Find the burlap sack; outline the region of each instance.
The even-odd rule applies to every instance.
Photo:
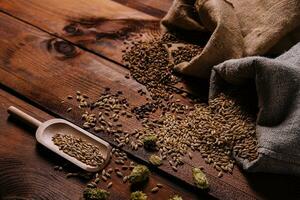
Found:
[[[245,58],[228,60],[218,65],[213,67],[210,82],[209,98],[214,98],[228,86],[231,88],[236,87],[243,91],[245,86],[250,83],[255,85],[258,100],[258,104],[259,110],[256,125],[256,132],[258,140],[258,146],[259,158],[251,162],[237,157],[236,158],[245,170],[256,172],[267,172],[288,174],[300,176],[300,42],[286,53],[274,59],[259,57],[249,57]]]
[[[169,11],[162,21],[162,25],[168,29],[179,29],[199,31],[199,38],[202,38],[201,33],[205,33],[209,32],[211,35],[201,54],[193,58],[190,62],[181,63],[174,68],[185,74],[205,78],[209,78],[212,66],[229,59],[256,55],[275,54],[281,53],[300,41],[300,0],[175,0]]]

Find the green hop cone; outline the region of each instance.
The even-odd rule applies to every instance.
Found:
[[[146,182],[149,178],[150,172],[148,168],[146,166],[142,165],[138,165],[134,167],[131,173],[128,178],[130,182],[131,183],[133,184],[142,183]]]
[[[157,166],[161,165],[162,164],[162,160],[161,157],[160,157],[156,155],[151,155],[149,158],[149,162],[154,165]]]
[[[135,191],[137,192],[132,192],[130,198],[130,200],[147,200],[147,195],[144,193],[140,191]]]
[[[152,134],[148,135],[146,135],[143,139],[144,148],[148,150],[155,150],[157,145],[156,142],[157,144],[157,136]]]
[[[177,195],[172,196],[174,197],[169,198],[169,200],[183,200],[181,196]]]
[[[209,187],[209,184],[207,179],[204,173],[198,168],[193,168],[192,171],[193,175],[193,179],[196,186],[201,189],[205,189]]]
[[[87,200],[107,200],[109,195],[111,194],[105,190],[97,188],[86,188],[83,193],[84,199]]]

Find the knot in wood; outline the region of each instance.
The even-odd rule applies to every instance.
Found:
[[[70,25],[65,26],[64,29],[66,32],[72,34],[72,33],[76,33],[77,29],[74,25],[70,24]]]
[[[68,42],[64,41],[57,41],[54,43],[54,47],[56,51],[62,54],[63,54],[68,57],[72,57],[72,56],[76,55],[76,49],[73,45]]]
[[[70,24],[64,27],[63,30],[70,35],[77,36],[83,35],[84,33],[77,25],[72,23],[73,24]]]

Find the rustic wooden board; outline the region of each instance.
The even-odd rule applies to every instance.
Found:
[[[65,113],[67,106],[75,106],[71,104],[67,105],[60,105],[60,100],[68,94],[77,90],[87,90],[87,94],[96,96],[104,87],[109,86],[113,89],[116,90],[122,87],[126,90],[125,92],[133,103],[138,104],[144,101],[135,93],[141,86],[130,80],[124,79],[124,75],[127,71],[115,65],[85,51],[79,49],[67,43],[68,48],[56,49],[52,44],[65,44],[56,38],[42,32],[29,26],[7,17],[3,15],[1,22],[1,40],[0,44],[4,48],[0,51],[1,55],[1,79],[6,86],[10,87],[38,104],[45,109],[63,117],[79,125],[79,111],[77,110],[73,113]],[[210,194],[223,199],[235,199],[261,197],[267,196],[266,189],[259,184],[260,178],[255,175],[253,179],[248,179],[235,168],[233,176],[229,175],[219,180],[211,167],[207,167],[207,173],[212,185]],[[191,184],[190,168],[187,164],[176,176]],[[203,160],[199,158],[192,161],[189,165],[203,165]],[[135,154],[142,159],[148,158],[144,152],[136,152]],[[166,165],[161,168],[168,173],[173,173]],[[135,122],[126,122],[128,127],[134,128]],[[111,141],[111,137],[100,135],[102,137]],[[251,180],[250,186],[247,182]],[[59,88],[62,84],[64,87]]]
[[[30,105],[1,89],[0,90],[0,126],[2,130],[0,136],[1,145],[0,152],[0,199],[7,199],[67,199],[73,200],[81,197],[83,189],[88,181],[78,178],[70,178],[66,179],[67,172],[76,172],[81,171],[74,167],[64,167],[64,171],[55,171],[52,166],[65,164],[71,165],[43,147],[36,143],[34,135],[35,131],[14,118],[8,117],[7,108],[12,105],[17,107],[23,110],[42,121],[53,118],[54,117]],[[174,194],[178,194],[188,199],[197,199],[197,195],[189,191],[184,188],[177,185],[154,173],[152,173],[148,184],[144,191],[149,195],[149,199],[167,199]],[[107,190],[111,193],[111,199],[115,200],[128,199],[130,192],[130,188],[128,184],[123,184],[120,179],[113,175],[111,180],[113,183],[113,187]],[[157,194],[151,194],[149,190],[158,183],[162,183],[164,186]],[[98,186],[102,188],[106,188],[106,183],[102,181]],[[115,163],[111,162],[106,169],[115,167]],[[124,173],[129,173],[127,169]]]
[[[92,97],[97,96],[106,87],[110,87],[114,92],[121,88],[131,105],[136,105],[141,104],[144,100],[135,92],[142,86],[132,80],[125,79],[124,76],[127,70],[114,65],[88,52],[83,51],[32,27],[5,15],[1,14],[0,23],[0,60],[1,71],[0,75],[1,83],[21,94],[48,111],[71,121],[76,124],[81,125],[80,118],[82,111],[77,108],[74,102],[59,103],[69,94],[73,93],[77,90],[84,91]],[[225,176],[223,180],[216,178],[217,173],[213,171],[211,167],[206,167],[207,175],[211,184],[210,194],[227,199],[238,198],[250,198],[255,195],[244,181],[239,181],[243,177],[241,173],[235,170],[234,174],[241,174],[236,176]],[[184,165],[177,173],[173,172],[167,164],[159,168],[165,173],[173,175],[193,186],[191,174],[191,164]],[[134,155],[142,160],[146,161],[150,154],[141,150],[134,152]],[[124,125],[128,130],[132,130],[137,127],[137,122],[133,120],[123,121]],[[61,44],[69,45],[67,49],[72,49],[66,53],[59,48],[55,48]],[[97,135],[112,143],[112,135],[98,134]],[[194,159],[191,163],[197,166],[204,163],[199,157],[199,164]],[[65,113],[68,107],[73,107],[73,111],[69,113]]]
[[[19,0],[2,0],[0,3],[0,10],[50,33],[65,39],[83,48],[121,65],[122,61],[122,51],[125,47],[124,40],[133,39],[138,35],[142,34],[144,39],[152,39],[160,33],[159,18],[144,13],[131,8],[136,8],[143,11],[147,6],[151,5],[150,10],[148,9],[147,13],[155,13],[161,3],[154,0],[144,1],[122,0],[118,1],[124,5],[109,0],[88,0],[90,1],[80,0],[75,2],[71,0],[54,0],[50,1],[42,0],[29,0],[25,1]],[[203,93],[207,94],[207,84],[204,84],[196,79],[192,79],[176,85],[178,87],[195,94]],[[164,13],[171,4],[171,1],[167,0],[162,7]],[[132,6],[130,8],[125,5]]]
[[[147,14],[158,18],[162,18],[166,13],[172,4],[173,0],[165,0],[161,1],[157,0],[142,0],[144,1],[138,0],[112,0],[114,1],[131,8],[133,8]]]
[[[79,199],[84,186],[85,185],[78,180],[65,180],[65,174],[53,170],[53,165],[59,161],[54,157],[50,157],[43,155],[44,152],[37,148],[33,133],[31,129],[26,127],[20,127],[15,120],[8,120],[7,108],[11,105],[14,105],[35,116],[42,120],[50,118],[50,116],[7,93],[0,89],[0,124],[1,130],[0,139],[1,143],[0,154],[0,199],[53,199]]]
[[[91,50],[100,55],[102,55],[121,64],[121,59],[123,44],[123,40],[129,38],[131,33],[136,32],[140,33],[145,31],[151,37],[159,32],[159,19],[109,0],[98,1],[100,0],[88,0],[90,1],[81,0],[75,2],[71,0],[54,0],[50,1],[44,0],[32,0],[24,1],[20,0],[12,1],[0,1],[0,9],[11,14],[48,32],[67,39],[81,46]]]

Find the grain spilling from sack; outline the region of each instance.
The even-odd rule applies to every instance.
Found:
[[[174,43],[181,42],[168,33],[161,37],[150,41],[133,41],[129,49],[124,52],[123,58],[126,62],[132,77],[145,86],[150,94],[143,105],[132,107],[122,92],[113,93],[108,87],[95,99],[91,99],[87,95],[83,96],[78,90],[75,96],[81,110],[85,111],[82,115],[83,127],[101,133],[111,134],[119,147],[128,146],[134,151],[143,147],[148,151],[155,151],[155,155],[162,160],[162,164],[168,163],[173,171],[177,172],[184,163],[184,159],[195,159],[194,151],[198,151],[207,164],[211,164],[218,172],[227,173],[231,173],[235,163],[234,156],[252,161],[257,158],[257,140],[255,136],[255,117],[251,116],[244,112],[239,103],[229,96],[222,94],[208,102],[208,104],[202,103],[190,94],[184,95],[174,85],[180,81],[180,77],[173,73],[174,61],[179,59],[183,62],[192,59],[193,55],[198,54],[201,50],[200,46],[188,44],[175,50],[169,50]],[[123,130],[126,124],[120,123],[119,119],[127,118],[129,120],[134,116],[144,127],[128,131]],[[193,105],[186,105],[177,98],[179,93],[184,98],[191,98]],[[139,95],[145,95],[146,91],[138,90]],[[116,160],[117,164],[123,165],[122,160]],[[154,112],[156,117],[153,117]]]
[[[255,123],[254,118],[244,113],[239,105],[234,100],[222,94],[209,102],[209,105],[205,104],[196,104],[194,110],[189,112],[184,118],[178,118],[177,114],[170,113],[160,116],[159,120],[155,120],[147,122],[143,129],[138,130],[140,139],[150,134],[156,133],[157,139],[157,149],[161,158],[169,160],[169,164],[173,167],[177,167],[184,164],[183,159],[186,155],[190,155],[192,151],[199,151],[207,164],[212,164],[216,170],[231,173],[233,169],[235,161],[233,155],[251,161],[257,158],[257,141],[255,135]]]
[[[149,41],[133,41],[129,42],[130,46],[129,47],[122,57],[125,64],[129,69],[132,77],[136,80],[142,84],[146,86],[153,100],[168,99],[169,95],[177,91],[172,86],[179,82],[181,79],[178,75],[174,74],[173,71],[174,65],[182,62],[189,61],[196,55],[200,53],[202,50],[201,46],[192,44],[187,44],[183,41],[178,39],[173,35],[168,32],[160,37],[155,38]]]

